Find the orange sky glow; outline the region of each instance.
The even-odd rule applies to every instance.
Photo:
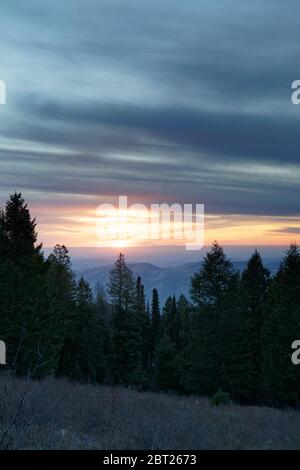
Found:
[[[184,225],[182,232],[178,233],[175,222],[171,221],[171,233],[168,235],[168,229],[160,220],[160,238],[155,240],[148,236],[148,226],[145,218],[141,214],[121,213],[117,211],[108,215],[105,221],[106,229],[101,231],[101,225],[102,221],[97,215],[95,207],[89,207],[85,206],[77,207],[59,206],[33,207],[32,212],[37,220],[39,236],[45,247],[51,247],[58,243],[73,247],[140,247],[172,245],[184,245],[188,235],[184,232]],[[270,246],[283,245],[288,245],[293,241],[297,241],[297,228],[300,234],[300,223],[297,217],[286,217],[212,214],[205,213],[205,245],[217,240],[224,245],[266,245]],[[189,240],[194,236],[188,233]],[[293,233],[288,229],[293,226]]]

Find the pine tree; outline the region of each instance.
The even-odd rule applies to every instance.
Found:
[[[5,215],[4,211],[0,208],[0,264],[9,258],[8,247],[8,238],[7,233],[5,227]]]
[[[175,296],[170,296],[165,303],[160,321],[159,335],[155,342],[156,342],[154,350],[154,370],[155,384],[158,389],[165,390],[178,390],[178,364],[177,357],[178,353],[179,329],[179,321]]]
[[[264,266],[259,252],[256,250],[250,259],[242,275],[242,284],[245,297],[245,302],[247,329],[247,342],[252,355],[253,375],[253,380],[249,384],[249,388],[252,388],[251,395],[252,400],[256,400],[259,389],[259,385],[261,374],[260,368],[261,358],[261,333],[263,322],[264,312],[269,284],[270,282],[270,273]]]
[[[76,289],[75,275],[74,275],[68,250],[64,245],[56,245],[53,251],[48,258],[47,262],[48,266],[47,277],[48,294],[50,299],[49,306],[49,312],[56,321],[56,330],[58,339],[59,347],[58,361],[56,373],[59,375],[68,375],[68,368],[71,361],[70,357],[72,354],[69,343],[70,333],[73,329],[73,324],[76,317],[76,305],[75,301]]]
[[[195,313],[193,317],[192,333],[188,373],[186,377],[186,386],[192,391],[207,394],[215,393],[220,389],[237,395],[246,393],[244,389],[247,379],[249,356],[244,344],[245,330],[242,303],[240,280],[239,275],[234,269],[232,264],[226,257],[221,246],[215,242],[204,259],[200,272],[194,275],[191,282],[191,293],[195,308]]]
[[[169,336],[170,341],[174,343],[175,347],[179,346],[178,345],[179,337],[179,319],[177,309],[176,296],[170,296],[166,301],[163,309],[161,321],[161,325],[160,332],[162,336],[165,335]]]
[[[177,328],[176,343],[175,342],[176,349],[176,353],[174,361],[175,372],[176,378],[176,390],[180,392],[186,392],[185,382],[186,380],[186,371],[188,366],[189,360],[189,347],[191,338],[192,330],[192,314],[193,310],[192,306],[185,296],[181,294],[176,305]]]
[[[160,326],[161,323],[160,308],[158,292],[156,288],[154,288],[152,292],[151,314],[150,337],[150,357],[151,365],[153,365],[154,356],[154,352],[159,340]]]
[[[133,278],[132,273],[126,264],[125,257],[123,254],[120,254],[116,262],[114,267],[111,271],[109,276],[108,291],[112,304],[119,313],[127,313],[133,310],[135,303],[136,295],[134,282]]]
[[[146,308],[147,317],[150,318],[151,318],[150,306],[149,301],[147,301]]]
[[[7,349],[7,363],[9,367],[15,369],[15,364],[19,354],[18,352],[23,342],[25,331],[22,325],[22,317],[18,305],[20,301],[19,295],[20,286],[22,286],[22,274],[18,268],[14,266],[13,262],[7,257],[1,255],[0,262],[0,297],[1,295],[0,310],[1,340],[5,341]]]
[[[262,369],[262,379],[264,395],[264,399],[274,404],[288,404],[292,405],[299,404],[300,398],[300,369],[292,363],[291,359],[292,351],[291,346],[293,341],[300,338],[300,250],[294,243],[288,251],[271,286],[267,303],[264,323],[262,333],[262,354],[263,358]]]
[[[33,255],[40,254],[41,245],[36,246],[37,236],[35,219],[31,219],[28,207],[21,193],[13,193],[10,197],[6,204],[5,208],[4,217],[2,214],[2,223],[4,223],[4,228],[8,245],[9,258],[17,265],[27,263],[30,258],[32,259]]]
[[[178,341],[177,345],[179,352],[186,348],[189,342],[191,334],[191,326],[192,306],[184,295],[180,295],[176,308],[178,317]]]
[[[82,382],[96,382],[98,374],[98,368],[103,360],[103,339],[97,323],[95,307],[93,300],[93,295],[89,284],[81,277],[78,282],[76,292],[76,318],[74,322],[73,334],[70,337],[70,341],[73,347],[71,347],[71,359],[70,370],[72,371],[70,377]]]
[[[155,387],[160,390],[176,390],[178,384],[177,379],[176,348],[174,343],[172,342],[167,334],[163,334],[160,338],[158,343],[155,349],[154,358],[154,367]]]
[[[185,391],[185,381],[186,369],[188,361],[188,354],[191,335],[191,317],[192,307],[182,294],[177,303],[174,295],[168,298],[163,309],[161,324],[157,332],[156,342],[154,350],[154,368],[156,375],[156,379],[158,388],[163,388],[176,390],[181,392]],[[170,374],[169,383],[166,379],[165,367],[169,368]],[[167,361],[164,366],[163,361]],[[164,375],[164,380],[160,379]],[[154,305],[157,305],[155,300]]]
[[[53,360],[57,352],[55,347],[53,318],[48,313],[48,302],[46,276],[45,277],[47,267],[41,252],[41,245],[36,246],[37,236],[35,219],[31,219],[29,210],[21,194],[15,193],[10,196],[0,218],[0,236],[2,245],[0,251],[1,264],[0,283],[1,292],[5,301],[0,308],[0,319],[3,326],[3,339],[7,341],[8,363],[16,374],[34,374],[39,376],[52,371],[55,366]]]
[[[16,308],[15,288],[17,286],[20,274],[15,267],[12,261],[9,257],[7,235],[5,229],[5,214],[1,209],[0,214],[0,296],[1,294],[0,311],[1,339],[5,341],[9,348],[7,348],[7,358],[8,364],[12,364],[14,357],[13,350],[14,352],[14,343],[16,340],[14,328],[15,324],[14,320]]]
[[[99,362],[97,370],[97,382],[103,382],[107,374],[109,367],[109,358],[111,354],[111,338],[112,316],[111,307],[107,299],[106,293],[104,288],[98,283],[95,290],[95,306],[96,318],[95,327],[98,331],[99,340],[100,344],[101,355],[101,359]]]
[[[71,315],[74,307],[76,286],[75,275],[72,269],[71,261],[68,250],[65,245],[56,245],[53,251],[48,258],[48,284],[52,299],[52,306],[57,310],[57,314],[60,318],[65,328],[67,328],[68,317]]]
[[[98,283],[96,284],[95,293],[95,303],[97,312],[99,316],[103,318],[103,320],[107,326],[111,324],[110,317],[110,305],[107,299],[105,288]]]
[[[144,288],[141,277],[139,276],[136,281],[136,297],[135,314],[136,318],[135,321],[139,336],[141,341],[140,346],[136,346],[140,349],[142,357],[142,368],[145,372],[149,370],[150,364],[150,319],[147,314],[146,307],[146,301],[145,297]],[[145,377],[145,374],[142,375]]]
[[[141,337],[140,327],[136,322],[136,288],[131,272],[126,264],[124,255],[120,253],[119,257],[110,273],[108,286],[107,288],[114,311],[113,317],[112,334],[112,374],[114,382],[125,383],[130,383],[136,380],[137,372],[142,369]]]

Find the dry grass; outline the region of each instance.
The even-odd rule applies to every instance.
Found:
[[[74,384],[63,380],[48,379],[41,382],[31,382],[23,404],[18,415],[16,413],[27,386],[26,381],[0,376],[0,442],[6,429],[8,431],[1,447],[8,449],[189,449],[300,449],[300,413],[294,410],[282,410],[260,407],[246,407],[234,405],[226,407],[212,407],[206,398],[182,397],[150,393],[140,393],[126,389]]]

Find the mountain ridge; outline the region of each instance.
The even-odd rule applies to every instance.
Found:
[[[141,276],[145,289],[147,300],[151,301],[152,289],[157,288],[162,305],[168,297],[174,295],[177,297],[182,294],[189,298],[189,294],[190,280],[193,275],[198,272],[202,264],[202,261],[187,263],[177,266],[172,266],[160,267],[150,262],[134,263],[129,263],[128,266],[131,270],[135,278]],[[98,282],[102,287],[106,287],[108,280],[110,271],[112,268],[113,264],[108,264],[104,266],[94,267],[88,269],[84,268],[75,270],[76,278],[84,277],[94,290]],[[268,260],[264,265],[271,271],[271,275],[275,273],[279,266],[280,260]],[[247,261],[233,261],[233,266],[237,271],[241,271],[246,267]]]

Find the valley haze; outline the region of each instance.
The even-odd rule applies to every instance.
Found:
[[[193,274],[199,271],[202,260],[207,251],[208,246],[196,252],[185,251],[182,247],[169,246],[167,247],[130,248],[78,248],[74,247],[69,249],[73,263],[73,267],[78,278],[82,276],[87,280],[93,289],[98,285],[105,287],[108,281],[109,273],[119,253],[123,252],[135,278],[141,275],[145,288],[145,294],[150,301],[152,289],[157,287],[162,305],[167,298],[175,294],[177,298],[182,294],[189,298],[190,280]],[[252,246],[228,246],[223,249],[231,259],[236,270],[241,271],[245,268],[248,260],[256,248]],[[257,248],[261,253],[266,266],[273,275],[278,268],[281,259],[287,248],[282,246],[274,247],[261,246]],[[45,254],[49,253],[52,249],[45,248]]]

